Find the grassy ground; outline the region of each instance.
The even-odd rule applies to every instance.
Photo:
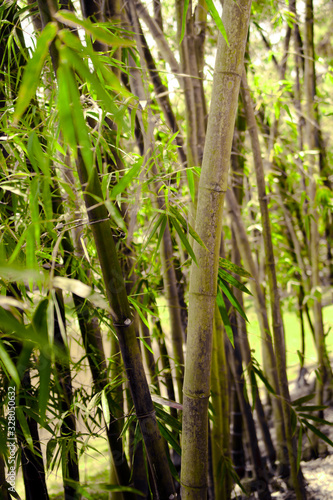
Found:
[[[291,380],[297,376],[300,363],[297,351],[301,351],[301,334],[299,320],[295,313],[286,311],[283,315],[284,324],[286,336],[286,353],[288,373],[288,378]],[[261,353],[261,340],[259,326],[257,318],[254,310],[251,306],[247,311],[247,316],[249,320],[248,329],[248,336],[251,347],[254,351],[254,356],[261,365],[262,358]],[[306,321],[305,322],[305,364],[310,371],[316,368],[316,351],[311,332]],[[332,327],[332,329],[326,338],[326,344],[328,351],[331,357],[333,350],[333,305],[323,308],[324,322],[325,333]]]

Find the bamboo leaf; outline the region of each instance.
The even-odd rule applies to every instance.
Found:
[[[189,0],[184,0],[183,12],[182,21],[181,35],[180,36],[179,45],[180,45],[183,39],[185,33],[186,25],[186,19],[189,6]]]
[[[172,222],[172,224],[177,232],[184,246],[188,253],[196,264],[197,264],[197,261],[195,255],[191,246],[187,238],[183,232],[181,228],[175,218],[170,219]]]
[[[270,384],[267,379],[264,375],[262,371],[253,365],[253,367],[252,367],[255,373],[257,374],[264,384],[269,392],[275,395],[277,394]]]
[[[220,257],[219,260],[219,267],[220,267],[227,270],[228,271],[233,272],[238,275],[247,278],[251,278],[251,274],[242,267],[238,266],[234,264],[230,261],[224,258]]]
[[[309,419],[320,424],[325,425],[333,426],[333,422],[330,422],[322,418],[311,415],[305,414],[307,413],[301,413],[301,411],[298,415],[306,419]]]
[[[190,193],[191,198],[193,203],[195,203],[195,190],[194,175],[192,169],[188,168],[187,170],[186,168],[186,172],[188,183],[188,185]]]
[[[13,380],[16,386],[20,388],[20,380],[17,369],[11,358],[8,353],[1,340],[0,341],[0,359],[3,366]]]
[[[219,277],[225,281],[229,283],[238,289],[250,295],[252,295],[252,294],[245,285],[244,285],[235,278],[230,274],[222,269],[219,269],[218,272]]]
[[[164,213],[160,215],[158,219],[154,225],[152,230],[144,246],[141,251],[141,255],[142,255],[155,234],[158,228],[162,223],[164,218],[166,217]]]
[[[38,86],[41,72],[45,60],[48,54],[50,44],[56,36],[57,30],[57,24],[53,22],[46,25],[37,42],[36,48],[32,57],[28,62],[26,66],[19,91],[16,105],[13,117],[14,124],[17,124],[28,106],[32,98],[35,94]]]
[[[161,434],[172,447],[180,456],[181,454],[181,449],[173,434],[158,420],[157,419],[158,426]]]
[[[218,288],[217,295],[217,299],[216,297],[218,307],[224,326],[226,333],[234,349],[234,338],[232,329],[229,320],[228,315],[223,297],[222,293],[219,287]]]
[[[229,48],[229,44],[226,31],[225,30],[224,26],[220,17],[217,11],[213,2],[213,0],[206,0],[206,3],[209,11],[217,26],[228,46]]]
[[[231,303],[243,318],[247,321],[248,321],[247,317],[245,313],[233,293],[230,289],[227,284],[223,279],[219,279],[218,282],[219,286],[221,289],[225,294]]]
[[[131,168],[119,181],[113,188],[111,192],[111,199],[115,199],[117,195],[121,194],[129,185],[133,178],[137,177],[143,162],[143,157],[139,157],[132,167]]]
[[[327,409],[327,406],[321,405],[312,405],[310,406],[298,406],[294,409],[298,412],[305,412],[318,411]]]
[[[206,248],[205,244],[203,242],[199,236],[196,232],[192,227],[185,219],[176,208],[176,207],[171,206],[170,205],[169,210],[172,216],[176,217],[176,218],[184,228],[184,229],[187,233],[187,230],[193,238],[195,240],[204,248]]]
[[[121,38],[110,33],[110,32],[107,28],[107,23],[103,26],[96,26],[96,24],[87,19],[81,20],[75,16],[73,12],[65,10],[60,10],[54,16],[57,20],[66,25],[73,28],[77,28],[80,27],[84,29],[87,34],[92,36],[93,38],[114,48],[117,47],[130,47],[134,46],[134,42],[127,38]]]
[[[307,395],[297,399],[291,402],[292,405],[295,406],[299,406],[303,404],[304,403],[309,401],[315,397],[315,393],[314,393]]]
[[[146,317],[143,314],[141,310],[141,304],[132,297],[128,297],[129,301],[134,308],[135,308],[144,324],[149,328],[149,322],[148,322]],[[149,350],[152,352],[150,348]]]
[[[110,410],[107,397],[105,391],[105,389],[104,388],[101,394],[101,399],[102,409],[106,425],[109,426],[110,422]]]
[[[322,432],[314,426],[307,421],[306,419],[302,419],[302,422],[315,434],[321,439],[328,444],[333,447],[333,442]]]
[[[24,436],[27,443],[31,451],[34,453],[33,442],[31,435],[30,430],[28,426],[27,421],[21,407],[17,406],[15,410],[16,412],[16,416],[18,420]]]

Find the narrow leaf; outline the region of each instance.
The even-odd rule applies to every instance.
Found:
[[[37,41],[36,49],[32,57],[28,62],[26,66],[19,91],[16,105],[13,117],[14,124],[17,124],[25,111],[35,93],[38,86],[41,72],[45,60],[48,54],[50,44],[56,36],[57,30],[57,23],[49,23],[45,27]]]
[[[233,333],[229,320],[228,315],[223,297],[221,290],[220,290],[218,286],[217,297],[217,299],[216,297],[218,307],[224,326],[227,335],[233,347],[234,347],[234,340]]]
[[[291,402],[292,405],[295,406],[299,406],[303,404],[304,403],[309,401],[315,397],[315,393],[314,393],[307,395],[297,399]]]
[[[18,373],[16,367],[0,339],[0,359],[5,369],[12,378],[18,388],[20,385],[20,381]]]
[[[270,393],[276,395],[276,393],[275,391],[270,384],[267,379],[264,375],[263,372],[254,366],[253,365],[253,369],[256,374],[257,374],[264,384]]]
[[[333,447],[333,442],[322,432],[314,426],[307,421],[306,419],[302,419],[302,422],[315,434],[321,439],[328,444]]]
[[[173,434],[158,420],[157,419],[158,426],[161,434],[172,447],[180,456],[181,454],[181,449]]]
[[[185,33],[186,25],[186,20],[189,4],[189,0],[184,0],[183,13],[182,20],[181,37],[180,35],[179,45],[180,45],[183,39]]]
[[[101,394],[101,401],[104,418],[107,426],[109,426],[110,422],[110,409],[108,403],[107,397],[105,393],[105,390],[103,390]]]
[[[121,38],[117,36],[111,34],[109,30],[105,27],[97,26],[89,20],[81,20],[76,17],[74,13],[66,10],[60,10],[55,14],[55,18],[64,24],[73,28],[82,27],[85,31],[89,35],[93,36],[93,38],[114,48],[117,47],[130,47],[134,45],[133,41],[129,39]]]
[[[218,269],[218,274],[220,278],[234,286],[236,288],[250,295],[252,295],[252,294],[245,285],[244,285],[235,278],[230,274],[222,269]]]
[[[228,46],[229,48],[229,44],[226,32],[224,26],[220,17],[217,11],[213,2],[213,0],[206,0],[206,3],[209,11],[217,26]]]
[[[137,177],[143,162],[143,157],[140,157],[134,164],[131,168],[119,181],[114,187],[111,192],[111,199],[115,199],[117,195],[121,194],[128,186],[133,179],[133,178]]]
[[[243,318],[247,321],[248,321],[247,317],[245,313],[233,293],[230,289],[225,281],[219,278],[218,282],[219,286],[221,289],[225,294],[231,303]]]
[[[222,268],[232,272],[246,278],[251,278],[251,274],[242,267],[238,266],[230,261],[224,258],[220,257],[219,260],[219,266]]]
[[[184,246],[188,253],[196,264],[197,264],[197,261],[195,255],[191,246],[186,236],[179,225],[175,218],[172,219],[172,224],[177,232]]]

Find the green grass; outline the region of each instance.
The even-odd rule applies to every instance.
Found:
[[[290,380],[297,376],[300,363],[297,351],[301,351],[301,333],[299,320],[295,312],[287,311],[283,313],[283,318],[285,330],[286,344],[286,352],[288,375]],[[260,364],[262,364],[261,339],[259,326],[256,314],[253,307],[249,307],[246,312],[250,323],[247,324],[248,336],[251,347],[254,351],[254,356]],[[305,318],[305,364],[310,370],[316,368],[316,351],[311,332]],[[333,305],[324,308],[323,311],[325,332],[329,331],[329,327],[333,327]],[[330,356],[333,350],[333,331],[330,331],[326,339],[326,345]]]

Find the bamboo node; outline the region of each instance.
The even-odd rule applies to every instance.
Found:
[[[133,322],[133,320],[129,318],[126,318],[123,323],[119,323],[113,322],[113,324],[115,327],[126,328],[130,326]]]

